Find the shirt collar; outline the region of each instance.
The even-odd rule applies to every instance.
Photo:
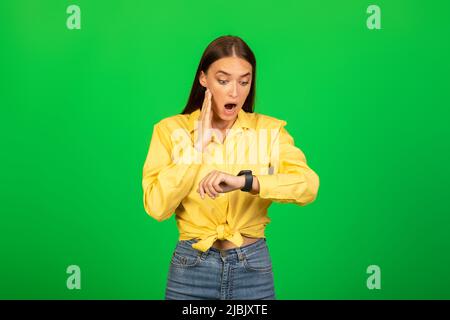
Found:
[[[252,128],[252,121],[251,121],[249,113],[248,113],[242,109],[239,110],[237,118],[232,128],[234,129],[245,128]],[[200,109],[196,109],[196,110],[192,112],[189,116],[189,120],[188,127],[190,133],[192,133],[195,129],[195,121],[199,120],[200,114]]]

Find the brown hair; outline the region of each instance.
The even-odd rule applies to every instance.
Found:
[[[230,35],[228,36],[222,36],[211,42],[205,50],[201,58],[194,80],[188,101],[184,109],[181,114],[189,114],[198,109],[202,106],[205,94],[206,88],[199,83],[199,78],[202,70],[205,74],[210,66],[210,65],[221,58],[235,56],[244,59],[252,65],[252,78],[250,90],[246,100],[243,106],[244,111],[253,113],[255,95],[256,75],[256,60],[252,51],[246,43],[239,37]]]

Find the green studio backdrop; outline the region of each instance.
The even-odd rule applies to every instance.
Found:
[[[254,51],[258,63],[256,111],[288,121],[287,128],[305,154],[309,164],[320,176],[321,184],[317,201],[305,207],[274,203],[269,210],[270,223],[266,231],[273,262],[277,299],[381,299],[450,298],[449,142],[449,1],[384,1],[138,1],[5,1],[0,3],[1,208],[0,235],[0,298],[57,299],[163,299],[170,258],[179,236],[174,218],[160,223],[148,216],[143,209],[141,178],[154,124],[163,118],[180,113],[185,104],[201,54],[209,42],[222,34],[240,35]],[[381,10],[381,30],[367,28],[367,7],[375,3]],[[81,10],[81,29],[68,29],[66,8],[75,3]],[[67,267],[73,265],[80,266],[81,289],[67,289]],[[372,290],[367,287],[368,266],[380,267],[381,288]]]

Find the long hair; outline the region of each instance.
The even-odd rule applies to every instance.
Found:
[[[193,83],[188,101],[184,109],[181,114],[189,114],[198,109],[202,106],[206,90],[199,82],[199,78],[202,70],[205,74],[206,73],[211,64],[220,59],[226,57],[236,56],[245,60],[252,65],[252,78],[250,91],[243,106],[244,111],[251,113],[253,112],[256,86],[256,60],[252,51],[246,43],[239,37],[230,35],[228,36],[222,36],[212,41],[205,50],[201,58]]]

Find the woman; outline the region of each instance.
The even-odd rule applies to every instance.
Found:
[[[318,175],[307,166],[305,157],[285,128],[285,121],[253,112],[256,74],[256,62],[253,52],[241,38],[233,36],[224,36],[216,39],[206,48],[200,61],[187,104],[182,113],[162,120],[155,125],[148,153],[143,170],[143,199],[146,212],[158,221],[167,220],[175,211],[180,237],[172,256],[166,290],[166,299],[275,299],[272,265],[264,233],[265,226],[271,221],[267,216],[267,209],[273,201],[305,205],[316,199],[319,183]]]

